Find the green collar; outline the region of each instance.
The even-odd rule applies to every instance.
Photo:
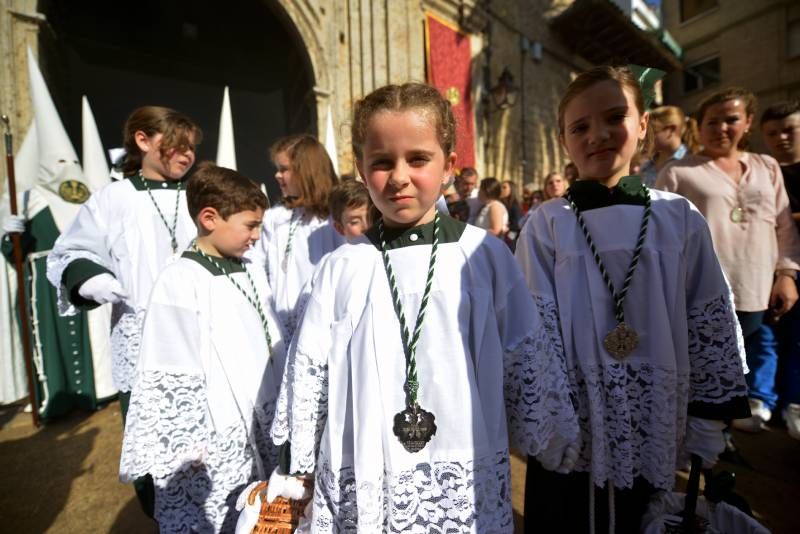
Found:
[[[620,204],[637,205],[645,205],[646,198],[641,178],[635,175],[622,178],[616,187],[609,188],[593,180],[578,180],[570,187],[567,193],[580,210],[583,211]]]
[[[187,250],[182,253],[181,257],[194,260],[215,276],[219,276],[225,274],[209,261],[197,252],[192,250]],[[225,258],[213,256],[214,260],[229,274],[245,272],[245,267],[241,260],[232,258]]]
[[[178,184],[181,184],[181,189],[185,189],[185,179],[177,180],[169,180],[163,181],[153,180],[145,178],[147,185],[151,191],[162,190],[175,190],[178,188]],[[138,175],[137,173],[126,177],[131,183],[137,191],[145,191],[147,190]]]
[[[409,228],[400,229],[384,227],[384,234],[387,244],[387,250],[417,245],[431,245],[433,241],[433,222]],[[458,242],[466,227],[464,223],[445,215],[440,215],[439,230],[439,244]],[[365,234],[372,244],[380,249],[380,240],[378,234],[378,226],[377,221]]]

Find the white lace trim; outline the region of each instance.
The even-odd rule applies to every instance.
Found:
[[[145,315],[144,309],[137,312],[123,303],[117,303],[112,306],[111,332],[112,377],[116,388],[120,391],[126,392],[131,391],[133,387],[141,340],[142,331]]]
[[[546,448],[552,438],[562,442],[571,442],[578,436],[579,430],[573,401],[570,397],[571,388],[568,380],[556,306],[554,302],[537,296],[535,300],[542,319],[542,327],[535,333],[523,340],[505,353],[505,397],[510,438],[513,447],[533,457]]]
[[[281,444],[287,441],[291,441],[291,461],[290,472],[295,473],[314,473],[317,450],[327,418],[327,366],[319,363],[300,351],[293,351],[288,360],[278,400],[271,432],[275,443]]]
[[[580,421],[582,446],[580,458],[576,463],[576,471],[591,471],[594,481],[600,486],[610,479],[616,488],[631,488],[635,477],[642,476],[659,489],[671,489],[673,485],[678,443],[682,442],[686,426],[689,383],[689,374],[655,366],[648,362],[632,361],[601,366],[594,365],[570,370],[570,379],[578,394],[578,416]]]
[[[205,380],[200,376],[147,370],[140,378],[131,401],[123,444],[120,472],[121,481],[128,482],[147,473],[153,476],[156,489],[155,515],[162,532],[233,532],[238,515],[235,508],[237,497],[246,485],[258,478],[251,447],[243,424],[235,424],[220,430],[214,430],[208,413]],[[271,472],[276,463],[277,448],[273,445],[261,450],[270,411],[269,407],[257,410],[253,429],[259,449],[267,472]]]
[[[743,364],[744,344],[738,321],[729,299],[724,296],[720,296],[712,300],[688,310],[688,350],[691,362],[691,377],[690,402],[700,402],[720,404],[730,401],[734,398],[748,396]]]
[[[397,473],[384,473],[382,479],[374,481],[358,481],[351,466],[345,466],[335,471],[325,457],[321,456],[316,476],[313,517],[314,532],[337,532],[432,533],[512,533],[513,529],[509,459],[508,451],[501,451],[492,456],[465,462],[439,462],[418,464],[415,468]]]
[[[577,392],[578,417],[580,421],[582,448],[575,470],[590,471],[595,482],[600,486],[610,479],[617,488],[631,488],[636,477],[643,477],[657,488],[669,490],[674,486],[674,471],[680,447],[685,438],[688,404],[694,401],[720,404],[747,395],[740,354],[741,336],[730,301],[723,295],[688,311],[689,368],[683,371],[639,359],[601,365],[583,362],[568,371],[573,392]]]
[[[296,306],[292,309],[285,312],[283,323],[288,340],[292,340],[302,318],[311,296],[310,292],[304,292],[299,297]]]
[[[71,263],[78,259],[86,259],[96,264],[111,270],[109,266],[105,264],[99,256],[87,251],[71,251],[64,253],[51,253],[48,257],[47,277],[50,282],[57,290],[57,297],[58,313],[63,316],[74,315],[80,311],[70,302],[68,293],[62,282],[64,272],[69,265]]]

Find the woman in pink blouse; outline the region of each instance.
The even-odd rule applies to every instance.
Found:
[[[747,360],[750,372],[747,376],[752,417],[734,422],[735,427],[757,432],[769,418],[777,400],[774,384],[777,362],[774,337],[771,331],[762,325],[767,309],[772,319],[788,312],[799,297],[794,283],[800,266],[800,238],[794,225],[779,165],[772,157],[745,151],[747,140],[755,111],[755,96],[742,88],[729,88],[712,95],[702,102],[697,113],[702,151],[667,166],[659,174],[655,187],[683,195],[697,206],[707,219],[716,252],[733,291],[737,314],[744,335]]]

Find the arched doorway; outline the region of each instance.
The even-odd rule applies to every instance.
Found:
[[[65,125],[76,147],[80,152],[80,98],[86,93],[92,106],[104,146],[110,148],[121,145],[121,129],[126,117],[135,107],[146,104],[161,104],[181,110],[198,122],[204,130],[205,138],[198,151],[198,159],[214,159],[216,153],[219,115],[224,85],[230,86],[238,169],[247,176],[271,185],[272,166],[267,155],[268,146],[278,137],[295,132],[317,133],[317,108],[313,89],[315,84],[309,56],[288,16],[277,2],[260,0],[227,0],[223,3],[211,2],[140,0],[136,2],[41,0],[39,8],[49,22],[40,32],[40,62]]]

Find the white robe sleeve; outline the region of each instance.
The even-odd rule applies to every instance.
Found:
[[[277,444],[290,443],[290,473],[314,473],[316,456],[327,415],[328,378],[327,355],[332,345],[330,335],[332,325],[331,306],[326,306],[312,293],[308,301],[303,317],[289,351],[272,428],[272,439]]]
[[[724,419],[748,417],[747,388],[744,376],[746,369],[744,343],[733,303],[733,296],[713,248],[710,232],[704,218],[693,206],[688,205],[688,234],[684,252],[686,263],[686,291],[688,334],[688,348],[690,363],[689,415],[711,419]]]
[[[174,290],[181,282],[173,279],[165,272],[158,280],[153,290],[142,333],[140,360],[132,392],[125,430],[120,465],[120,480],[127,482],[149,473],[155,478],[166,478],[186,464],[202,463],[208,450],[211,437],[205,378],[201,360],[207,349],[202,346],[204,337],[198,320],[198,311],[184,291],[179,293]]]
[[[517,256],[523,266],[524,279],[516,267],[505,275],[508,279],[504,305],[498,309],[499,321],[505,349],[505,385],[506,405],[510,436],[512,446],[533,457],[545,450],[552,443],[569,443],[577,439],[579,432],[578,420],[567,371],[556,305],[552,295],[552,262],[547,269],[547,257],[542,248],[537,248],[529,224],[517,244]]]
[[[60,235],[47,259],[47,276],[49,281],[57,290],[58,311],[62,315],[73,315],[78,312],[77,308],[70,302],[68,292],[63,283],[63,277],[65,269],[74,261],[80,259],[86,259],[112,272],[111,248],[108,242],[108,228],[98,202],[102,192],[93,194],[81,207],[74,221],[65,232]]]

